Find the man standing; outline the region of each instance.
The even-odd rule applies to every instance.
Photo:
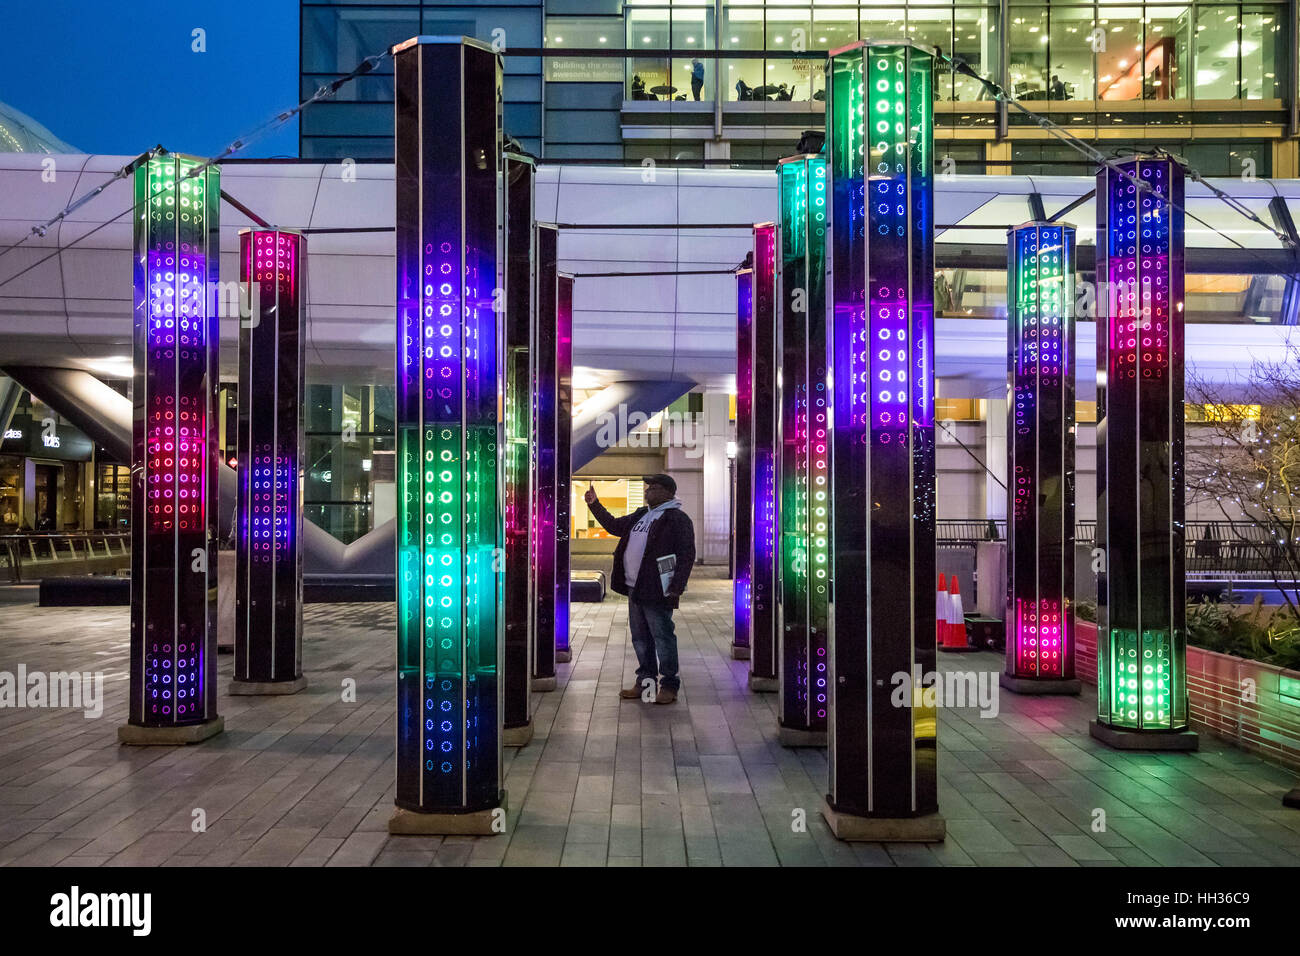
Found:
[[[614,553],[611,586],[614,591],[627,596],[631,637],[638,661],[635,686],[620,690],[622,699],[636,699],[660,677],[655,704],[674,704],[679,688],[677,644],[672,615],[685,588],[695,560],[693,524],[675,496],[676,482],[668,475],[658,474],[645,478],[644,499],[647,504],[627,516],[615,517],[604,508],[591,484],[584,497],[594,517],[606,531],[620,539]]]
[[[697,59],[693,59],[691,66],[691,85],[693,97],[695,101],[699,101],[704,83],[705,71],[703,64]]]

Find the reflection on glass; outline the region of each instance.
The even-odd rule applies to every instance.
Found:
[[[1051,8],[1050,15],[1048,51],[1049,63],[1048,93],[1050,100],[1057,102],[1072,100],[1094,100],[1094,64],[1093,45],[1098,34],[1092,33],[1096,24],[1092,6],[1068,8]]]
[[[995,76],[998,69],[999,40],[996,5],[953,8],[954,30],[952,49],[966,61],[974,71],[984,76]],[[985,87],[974,79],[960,75],[953,75],[953,98],[959,101],[973,101],[988,100],[989,96]]]
[[[1026,9],[1015,9],[1009,24],[1010,50],[1008,74],[1013,94],[1020,100],[1044,100],[1048,98],[1048,42],[1047,13],[1045,9]]]
[[[635,55],[636,50],[668,49],[671,45],[670,8],[654,8],[636,7],[627,9],[626,22],[626,45],[630,55],[627,61],[628,98],[634,100],[671,100],[675,91],[670,71],[670,62],[667,58]]]

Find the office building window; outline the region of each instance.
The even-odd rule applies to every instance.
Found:
[[[545,46],[558,52],[567,50],[582,51],[620,50],[624,48],[624,25],[621,19],[610,17],[549,17],[545,22]],[[549,56],[544,59],[545,79],[551,82],[607,82],[622,83],[624,79],[624,65],[621,57],[601,56],[577,52],[572,56]]]

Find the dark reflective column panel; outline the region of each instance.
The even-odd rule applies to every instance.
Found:
[[[750,653],[751,623],[750,569],[753,515],[752,498],[752,468],[753,347],[753,269],[747,266],[736,271],[737,360],[736,371],[735,454],[732,466],[734,477],[731,490],[732,512],[733,626],[732,659],[747,659]]]
[[[195,157],[167,154],[152,157],[135,170],[134,272],[132,538],[129,723],[119,728],[119,740],[129,744],[193,743],[219,733],[224,725],[216,710],[217,474],[216,448],[219,248],[219,172]]]
[[[557,654],[555,635],[560,616],[556,604],[559,552],[556,490],[558,470],[556,452],[558,355],[558,228],[549,224],[538,224],[536,232],[537,262],[537,306],[532,338],[533,402],[532,482],[533,492],[533,640],[534,644],[533,689],[543,691],[555,690]]]
[[[240,231],[240,276],[247,310],[240,323],[238,400],[236,544],[235,658],[231,694],[295,693],[307,686],[302,671],[302,559],[301,552],[304,365],[305,361],[306,239],[296,231],[253,229]]]
[[[420,37],[395,46],[397,319],[396,384],[398,663],[396,811],[388,827],[394,833],[500,832],[504,824],[501,755],[502,576],[496,556],[502,543],[504,320],[493,304],[504,279],[501,102],[502,64],[489,46],[467,39]]]
[[[1018,693],[1079,693],[1081,685],[1074,675],[1074,509],[1075,229],[1070,225],[1033,221],[1008,231],[1008,589],[1006,665],[1000,684]]]
[[[777,236],[777,350],[779,358],[777,442],[779,546],[780,741],[787,746],[825,746],[829,706],[828,611],[830,591],[828,414],[826,352],[825,283],[827,200],[826,162],[821,156],[805,155],[782,159],[777,167],[780,194]]]
[[[531,703],[532,655],[531,621],[533,605],[530,536],[532,511],[530,449],[532,438],[532,396],[531,339],[534,316],[536,285],[534,267],[535,239],[534,215],[535,163],[531,157],[509,152],[504,155],[506,254],[505,319],[505,498],[504,639],[501,682],[503,687],[503,745],[522,746],[532,739]]]
[[[933,260],[932,51],[903,42],[861,42],[832,52],[827,63],[827,151],[831,168],[831,293],[829,338],[833,371],[833,594],[831,619],[834,695],[829,752],[830,791],[824,813],[837,836],[846,839],[941,840],[946,829],[937,807],[936,718],[933,696],[923,692],[935,671],[935,529]]]
[[[1184,181],[1182,166],[1168,157],[1136,156],[1102,168],[1097,182],[1098,445],[1097,449],[1098,545],[1105,557],[1098,583],[1098,719],[1090,725],[1093,736],[1120,749],[1196,749],[1197,737],[1189,728],[1185,661],[1184,488],[1183,465]]]
[[[752,280],[752,387],[751,426],[752,540],[750,550],[750,663],[749,686],[752,691],[775,692],[778,688],[779,660],[777,566],[777,452],[776,439],[778,366],[775,299],[775,222],[754,225],[754,264]]]

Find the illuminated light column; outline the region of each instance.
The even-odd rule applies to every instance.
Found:
[[[533,631],[534,652],[532,690],[549,691],[556,689],[557,647],[555,637],[559,616],[556,605],[558,552],[556,431],[558,426],[557,407],[557,383],[559,283],[557,250],[558,230],[553,224],[538,224],[536,232],[537,254],[537,306],[532,337],[534,382],[532,387],[533,415],[532,467]]]
[[[752,507],[752,450],[753,364],[753,269],[747,266],[736,271],[737,356],[736,377],[735,431],[734,480],[732,488],[732,551],[734,626],[731,653],[733,659],[747,660],[750,655],[751,617],[750,572],[753,512]]]
[[[833,371],[833,594],[830,640],[835,686],[828,755],[830,790],[823,812],[834,833],[842,839],[938,841],[946,831],[937,803],[935,695],[922,687],[935,680],[935,524],[932,85],[933,52],[903,41],[865,42],[832,51],[827,64],[827,146],[832,180],[830,346]]]
[[[754,225],[754,258],[752,298],[752,402],[751,435],[752,539],[750,549],[750,669],[748,684],[752,692],[776,692],[779,688],[779,637],[777,615],[778,590],[777,585],[777,460],[776,425],[778,413],[775,265],[776,224],[762,223]]]
[[[1188,729],[1185,641],[1183,406],[1184,232],[1182,167],[1172,159],[1136,156],[1100,170],[1097,183],[1098,443],[1097,449],[1098,547],[1104,551],[1104,569],[1098,580],[1098,718],[1089,727],[1093,736],[1119,749],[1197,749],[1197,735]],[[1120,169],[1147,188],[1138,188]]]
[[[779,359],[777,445],[779,542],[780,546],[779,597],[780,672],[779,677],[779,739],[785,746],[825,746],[830,702],[828,632],[830,585],[829,526],[829,421],[825,302],[826,227],[828,206],[826,164],[821,156],[802,155],[779,161],[780,216],[777,232],[777,353]]]
[[[240,323],[238,402],[238,478],[236,520],[236,624],[232,695],[291,694],[307,687],[302,670],[302,559],[301,555],[303,398],[306,337],[304,333],[306,241],[299,232],[272,229],[240,231],[240,276],[247,310]]]
[[[135,170],[134,283],[131,633],[128,723],[118,728],[119,741],[129,744],[177,744],[198,742],[221,732],[224,720],[216,712],[217,484],[216,400],[218,383],[219,173],[213,166],[195,174],[204,161],[192,157],[166,154],[153,157]]]
[[[531,715],[532,644],[531,623],[533,602],[530,542],[531,504],[530,449],[532,438],[532,397],[531,338],[535,307],[534,236],[535,161],[529,156],[508,152],[504,155],[506,200],[505,396],[506,442],[505,478],[504,637],[501,680],[503,689],[503,746],[524,746],[532,739],[534,730]]]
[[[1074,523],[1075,227],[1051,222],[1031,222],[1008,231],[1008,577],[1006,668],[1000,679],[1003,688],[1026,694],[1078,694],[1082,688],[1074,670]]]
[[[562,663],[571,660],[570,609],[571,559],[570,553],[571,503],[572,365],[572,318],[574,287],[574,276],[564,273],[557,273],[555,328],[555,487],[555,541],[554,636],[556,661]]]
[[[392,833],[492,833],[504,830],[505,793],[502,788],[502,717],[498,668],[503,646],[502,579],[496,552],[503,542],[504,321],[493,305],[504,278],[501,103],[502,64],[488,45],[462,38],[418,37],[395,46],[395,106],[397,331],[395,411],[397,474],[397,808],[388,825]]]

